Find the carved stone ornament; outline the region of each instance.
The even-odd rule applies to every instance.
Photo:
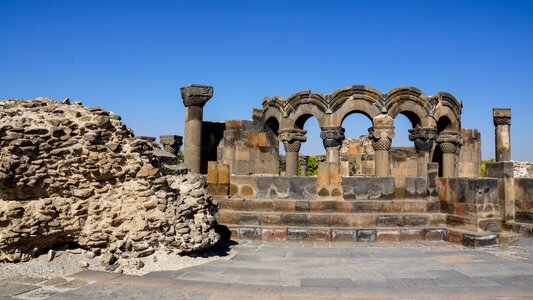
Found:
[[[394,126],[373,126],[368,129],[369,134],[368,136],[372,143],[372,146],[375,151],[382,150],[388,151],[391,148],[392,138],[394,138]]]
[[[409,130],[409,140],[414,142],[415,147],[416,151],[420,154],[426,153],[431,151],[433,145],[433,141],[437,138],[437,130],[434,128],[414,128]]]
[[[300,157],[299,162],[300,160],[300,165],[303,166],[307,166],[308,162],[308,157],[304,156],[302,157]]]
[[[325,148],[337,147],[341,148],[343,140],[345,139],[345,134],[344,136],[345,129],[341,127],[322,127],[321,130],[320,136],[323,140],[323,144]]]
[[[194,106],[203,107],[208,100],[210,100],[213,95],[213,87],[204,85],[189,85],[181,88],[181,95],[185,106]]]
[[[494,124],[495,126],[500,125],[511,125],[511,109],[509,108],[493,108],[493,118]]]
[[[494,124],[495,126],[502,125],[511,125],[511,118],[509,117],[493,117]]]
[[[164,135],[160,136],[160,142],[163,146],[164,150],[174,155],[178,155],[179,150],[183,143],[183,138],[182,136],[172,135]]]
[[[460,147],[460,144],[461,138],[459,133],[454,131],[444,131],[439,134],[439,135],[436,140],[441,151],[446,154],[456,154],[458,150],[457,151],[457,147]]]
[[[299,152],[301,145],[301,143],[306,141],[307,139],[306,135],[307,131],[300,129],[282,129],[278,131],[278,140],[284,143],[284,147],[286,152]]]

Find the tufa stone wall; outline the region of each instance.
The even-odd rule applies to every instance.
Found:
[[[102,263],[111,264],[116,260],[149,255],[159,246],[177,254],[203,250],[214,244],[220,238],[213,229],[215,208],[206,192],[206,181],[201,175],[192,174],[184,167],[168,165],[173,158],[150,139],[135,138],[131,130],[121,123],[119,117],[98,107],[93,108],[85,107],[78,103],[60,103],[44,97],[30,101],[8,100],[0,102],[0,261],[25,261],[60,244],[74,244],[102,255]]]

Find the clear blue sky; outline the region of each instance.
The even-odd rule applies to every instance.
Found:
[[[429,95],[446,90],[464,101],[463,128],[479,128],[482,133],[483,158],[494,157],[494,131],[491,114],[492,107],[512,107],[512,157],[518,160],[533,160],[533,94],[533,1],[209,1],[0,1],[0,98],[28,99],[45,96],[61,100],[67,96],[91,106],[101,106],[118,114],[138,135],[183,134],[184,110],[179,94],[179,87],[194,83],[214,85],[216,94],[204,109],[204,120],[249,119],[253,107],[260,107],[263,96],[286,96],[305,88],[325,94],[353,84],[366,84],[384,92],[401,85],[416,86]],[[309,141],[301,150],[306,154],[323,152],[316,121],[312,120],[305,127],[310,131]],[[344,124],[350,138],[364,134],[370,123],[365,117],[351,115]],[[411,145],[407,138],[407,121],[400,116],[397,120],[395,146]]]

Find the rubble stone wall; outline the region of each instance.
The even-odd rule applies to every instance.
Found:
[[[152,254],[159,246],[172,252],[183,253],[203,250],[214,244],[219,238],[213,229],[215,208],[207,194],[205,179],[200,175],[189,173],[185,167],[167,168],[164,164],[168,159],[153,141],[133,137],[133,132],[120,122],[120,117],[98,107],[90,108],[77,103],[61,103],[43,97],[32,101],[12,100],[0,101],[0,261],[25,261],[59,244],[69,243],[102,254],[109,264],[120,258],[138,257]]]
[[[517,178],[533,178],[533,161],[513,161],[514,167],[514,177]]]

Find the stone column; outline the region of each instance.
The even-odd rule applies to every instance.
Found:
[[[304,156],[300,158],[300,176],[308,176],[306,175],[307,171],[307,168],[308,158]]]
[[[342,145],[343,140],[345,139],[345,134],[344,136],[345,129],[341,127],[321,127],[321,132],[320,136],[323,140],[323,144],[326,150],[326,162],[330,163],[334,163],[338,164],[340,159],[339,155],[339,151]]]
[[[175,156],[177,156],[180,150],[180,148],[183,143],[183,137],[175,135],[161,135],[160,138],[160,142],[162,145],[165,151],[169,152]]]
[[[298,153],[301,147],[301,143],[306,141],[306,130],[296,129],[282,129],[278,131],[278,137],[279,141],[282,141],[286,152],[286,176],[297,176],[298,164]]]
[[[417,152],[418,156],[417,161],[417,175],[423,177],[427,177],[427,165],[430,161],[430,153],[433,147],[433,143],[437,136],[437,129],[433,128],[414,128],[409,130],[409,140],[414,142],[415,148]]]
[[[280,156],[279,165],[280,163],[280,176],[286,176],[286,156]]]
[[[511,161],[511,141],[510,136],[511,114],[511,108],[493,108],[493,119],[495,127],[495,150],[496,162]]]
[[[181,88],[181,95],[186,108],[185,121],[185,132],[184,137],[185,141],[184,152],[184,160],[193,173],[201,173],[202,124],[203,120],[203,107],[208,100],[210,100],[213,94],[213,87],[201,85],[191,85]]]
[[[444,131],[439,134],[437,140],[438,146],[442,153],[442,177],[456,177],[456,162],[455,158],[457,151],[457,147],[459,147],[460,136],[458,132],[452,131]]]
[[[369,137],[372,143],[372,146],[375,152],[375,176],[390,176],[390,169],[389,152],[394,134],[394,126],[373,126],[368,129],[369,133]]]

